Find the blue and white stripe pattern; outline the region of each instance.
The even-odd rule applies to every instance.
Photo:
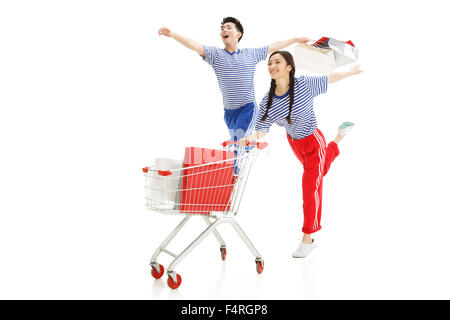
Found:
[[[261,61],[267,58],[268,50],[268,46],[260,48],[244,49],[240,49],[236,52],[232,53],[220,48],[214,47],[203,46],[205,54],[204,60],[213,67],[219,83],[219,86],[223,96],[223,104],[225,109],[234,110],[255,100],[254,85],[254,77],[256,64]]]
[[[289,112],[289,91],[282,96],[274,95],[271,108],[269,109],[268,116],[265,121],[261,121],[266,110],[268,99],[268,92],[264,97],[260,105],[255,130],[263,132],[268,132],[273,123],[285,127],[288,134],[294,139],[302,139],[312,134],[317,128],[317,123],[313,107],[313,98],[327,91],[328,81],[328,76],[302,76],[295,78],[294,91],[294,101],[291,114],[292,125],[289,125],[286,119]]]

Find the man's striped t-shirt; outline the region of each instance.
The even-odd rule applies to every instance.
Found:
[[[254,101],[255,101],[254,84],[254,77],[256,64],[266,58],[268,53],[268,46],[260,48],[244,49],[240,49],[236,52],[231,53],[222,48],[203,46],[205,54],[204,60],[213,67],[219,83],[219,86],[223,96],[223,104],[225,109],[234,110]]]
[[[263,122],[261,120],[266,111],[268,99],[268,92],[264,97],[260,105],[255,130],[263,132],[268,132],[273,123],[285,127],[288,134],[294,139],[302,139],[312,134],[317,128],[317,123],[313,107],[313,98],[327,91],[328,81],[328,76],[302,76],[295,78],[294,91],[294,101],[291,113],[291,120],[292,124],[288,124],[286,118],[289,112],[289,101],[290,103],[289,91],[282,96],[274,95],[271,106],[268,113],[268,117]]]

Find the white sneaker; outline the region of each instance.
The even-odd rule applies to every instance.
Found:
[[[338,131],[339,129],[339,135],[344,136],[354,127],[354,123],[350,122],[345,122],[340,125]]]
[[[294,253],[293,251],[292,257],[297,258],[305,258],[316,246],[316,244],[314,240],[313,241],[311,244],[307,244],[302,242],[301,243],[297,250]]]

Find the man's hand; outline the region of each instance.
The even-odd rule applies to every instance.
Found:
[[[311,40],[305,37],[298,37],[296,38],[291,38],[287,40],[284,40],[272,43],[269,47],[268,54],[270,54],[273,52],[281,50],[288,46],[289,46],[295,43],[302,44],[304,44]]]
[[[305,44],[310,41],[312,41],[312,40],[305,37],[300,37],[298,38],[294,38],[296,43],[301,44]]]
[[[167,37],[172,37],[173,35],[173,33],[169,28],[163,27],[158,30],[158,32],[159,36],[163,35]]]
[[[164,35],[164,36],[172,38],[184,46],[198,53],[200,56],[205,57],[205,54],[203,46],[195,41],[172,31],[169,28],[163,27],[158,30],[158,32],[159,36]]]

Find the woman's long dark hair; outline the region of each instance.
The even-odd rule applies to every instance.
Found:
[[[295,65],[293,57],[288,51],[275,51],[270,55],[269,60],[274,54],[278,54],[282,55],[288,65],[290,65],[292,69],[289,73],[289,97],[290,95],[289,111],[288,115],[286,119],[289,124],[292,124],[291,117],[291,113],[293,105],[294,99],[294,87],[295,77],[294,79],[295,71]],[[269,91],[268,100],[265,113],[261,120],[265,121],[268,115],[269,110],[272,105],[273,97],[275,93],[276,86],[276,82],[273,78],[271,81],[271,86]]]

